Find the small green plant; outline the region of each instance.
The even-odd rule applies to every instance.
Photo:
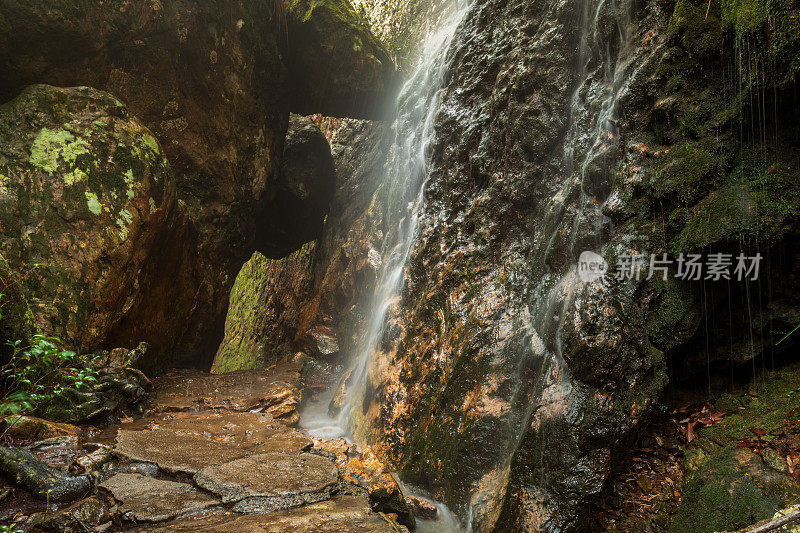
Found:
[[[95,360],[87,361],[80,360],[75,352],[61,349],[61,342],[58,338],[36,335],[28,346],[19,341],[9,343],[12,353],[10,360],[0,367],[0,383],[2,383],[2,396],[0,400],[0,415],[17,414],[23,411],[33,411],[37,406],[45,404],[62,395],[69,389],[80,391],[89,389],[97,380],[97,372],[94,367]]]
[[[0,525],[0,533],[24,533],[24,530],[20,529],[15,522],[11,524],[7,525]]]

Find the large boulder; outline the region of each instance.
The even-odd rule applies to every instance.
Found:
[[[283,259],[271,260],[257,253],[246,263],[239,274],[232,290],[225,328],[225,336],[216,354],[212,369],[213,373],[226,373],[239,370],[264,369],[294,353],[294,343],[300,320],[300,306],[308,297],[311,287],[311,274],[315,247],[314,243],[310,243]]]
[[[321,113],[328,116],[375,119],[389,116],[393,110],[393,95],[399,87],[400,79],[393,62],[385,48],[371,32],[367,23],[358,16],[349,0],[285,0],[290,80],[292,88],[290,99],[291,111],[301,114]]]
[[[588,501],[601,490],[615,454],[653,410],[667,379],[664,356],[645,333],[647,305],[652,301],[651,288],[634,279],[582,282],[575,267],[583,250],[605,253],[646,252],[648,246],[621,232],[612,242],[612,227],[600,209],[612,188],[620,154],[614,102],[622,88],[605,77],[617,68],[618,80],[627,80],[647,57],[636,45],[626,48],[619,40],[634,28],[610,5],[599,6],[587,16],[577,2],[481,0],[471,5],[448,54],[433,144],[427,150],[431,160],[423,211],[398,298],[389,307],[385,327],[370,358],[362,400],[352,412],[351,427],[410,482],[428,487],[476,531],[576,531],[588,528]],[[408,83],[408,91],[430,90],[423,78]],[[401,200],[387,209],[405,213]],[[576,61],[576,50],[585,55],[585,61]]]
[[[754,57],[782,42],[781,33],[798,18],[783,7],[766,8],[750,37],[724,40],[717,6],[684,1],[638,5],[631,11],[600,2],[586,12],[576,2],[478,0],[456,32],[436,120],[425,206],[397,304],[389,307],[387,325],[370,358],[363,400],[353,412],[353,428],[410,482],[429,487],[477,531],[578,531],[588,529],[590,501],[600,492],[619,453],[653,413],[667,381],[667,355],[680,367],[683,357],[703,360],[702,373],[712,358],[731,363],[770,353],[756,340],[787,332],[797,306],[787,298],[798,282],[795,276],[798,205],[796,129],[797,107],[792,86],[769,82],[776,64],[796,79],[796,56],[763,61],[773,67],[761,78],[732,87],[719,76],[742,52],[736,44],[772,34]],[[614,278],[622,256],[713,252],[763,254],[770,279],[749,284],[735,280],[684,282],[647,275]],[[600,253],[612,270],[594,282],[578,275],[579,258],[585,250]],[[767,91],[782,121],[749,105]],[[775,287],[758,313],[756,300],[763,286]],[[704,312],[712,335],[696,336]],[[747,341],[748,358],[736,353],[739,341]],[[669,25],[661,7],[676,11]],[[772,130],[768,142],[757,132]]]
[[[30,83],[47,83],[60,86],[87,85],[115,94],[152,132],[162,145],[176,176],[178,199],[190,217],[174,226],[167,253],[148,266],[162,273],[158,299],[133,302],[127,311],[128,318],[115,330],[113,345],[132,345],[144,339],[152,346],[144,365],[209,365],[222,332],[230,289],[242,264],[258,249],[270,256],[300,247],[306,239],[283,236],[281,242],[270,242],[271,234],[258,229],[280,227],[285,223],[279,204],[279,168],[291,99],[308,112],[326,111],[324,102],[304,104],[304,89],[288,82],[286,13],[282,3],[266,0],[153,2],[142,0],[120,4],[108,2],[90,5],[54,0],[31,2],[12,0],[0,4],[0,102],[11,99]],[[313,71],[314,86],[339,95],[356,96],[336,108],[343,114],[364,114],[363,100],[390,98],[385,79],[394,72],[390,60],[383,69],[374,66],[387,56],[367,30],[352,23],[352,8],[346,0],[337,0],[331,12],[347,14],[343,17],[318,17],[320,10],[308,9],[317,39],[304,43],[303,53],[314,58],[348,58],[332,67],[326,63],[303,63]],[[354,45],[362,40],[366,44],[357,52]],[[373,83],[378,87],[374,93],[366,88]],[[346,46],[339,52],[329,46]]]
[[[224,339],[217,353],[212,371],[220,373],[253,368],[264,368],[300,349],[312,354],[350,353],[361,334],[368,311],[369,296],[377,278],[380,237],[384,189],[378,186],[390,145],[391,131],[386,123],[347,119],[332,136],[331,147],[338,180],[324,227],[316,241],[280,260],[270,260],[257,253],[243,268],[232,290]],[[283,168],[286,181],[292,176],[305,176],[315,168],[301,157],[292,155],[291,143],[287,142]],[[308,136],[311,126],[304,126],[299,132]],[[314,183],[317,179],[302,179],[300,183]]]
[[[0,197],[0,242],[9,266],[21,275],[20,281],[41,330],[83,349],[106,342],[127,317],[130,310],[151,297],[153,265],[169,252],[163,240],[177,212],[172,174],[156,139],[115,97],[90,88],[61,89],[39,84],[26,89],[20,96],[0,108],[0,173],[4,193]]]
[[[315,242],[308,242],[299,249],[280,259],[269,259],[257,252],[244,266],[238,275],[232,290],[225,327],[225,337],[216,354],[212,371],[222,373],[238,370],[264,368],[294,353],[294,343],[300,323],[301,307],[308,301],[313,281]],[[336,190],[336,173],[329,143],[320,129],[309,117],[292,116],[284,148],[280,179],[277,194],[279,215],[284,221],[282,225],[266,226],[262,229],[271,234],[270,240],[276,244],[272,256],[278,256],[292,250],[296,239],[312,241],[319,236]],[[284,243],[283,249],[277,243]]]

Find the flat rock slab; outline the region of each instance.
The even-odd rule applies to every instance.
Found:
[[[192,474],[205,467],[235,460],[244,457],[250,453],[247,449],[233,444],[211,440],[193,435],[160,429],[137,431],[119,430],[113,452],[133,462],[148,462],[157,464],[162,470],[171,473],[182,472]]]
[[[380,515],[371,512],[367,500],[357,496],[341,496],[330,500],[305,506],[300,508],[276,512],[266,515],[232,515],[228,513],[197,515],[187,517],[157,528],[138,530],[162,533],[228,533],[238,531],[253,533],[319,533],[326,532],[349,533],[378,533],[408,531],[383,519]]]
[[[278,422],[268,413],[259,413],[220,411],[193,413],[184,412],[172,413],[153,424],[155,428],[211,439],[220,442],[225,442],[260,451],[281,451],[298,453],[313,446],[313,440],[301,431],[288,427]]]
[[[310,454],[292,454],[277,452],[271,452],[251,456],[214,466],[210,466],[198,471],[193,479],[197,485],[221,497],[224,502],[238,502],[234,509],[240,512],[271,512],[278,509],[285,509],[329,499],[332,491],[337,486],[339,478],[337,466],[331,461],[318,455]]]
[[[120,504],[120,510],[126,518],[131,520],[153,522],[164,521],[176,518],[191,512],[201,511],[220,503],[217,499],[202,493],[190,485],[146,477],[138,474],[117,474],[101,484],[100,487],[110,492]]]
[[[227,374],[211,374],[193,370],[174,371],[156,381],[156,392],[152,400],[151,407],[156,411],[175,411],[221,409],[240,411],[264,410],[282,422],[293,424],[299,420],[298,408],[301,400],[301,363],[291,362],[260,371],[240,371]]]

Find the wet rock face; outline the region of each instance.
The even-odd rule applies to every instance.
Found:
[[[432,170],[417,244],[412,253],[400,304],[391,309],[384,336],[372,360],[366,396],[356,428],[411,481],[430,487],[466,520],[469,512],[475,530],[579,530],[587,527],[586,501],[601,490],[614,450],[646,417],[666,381],[664,358],[643,333],[648,290],[634,281],[581,283],[575,269],[580,252],[637,249],[643,244],[614,234],[608,219],[598,208],[609,195],[618,161],[620,135],[613,123],[615,97],[626,85],[605,76],[618,65],[624,81],[642,60],[623,61],[619,36],[630,30],[623,9],[578,2],[507,2],[477,1],[456,36],[432,153]]]
[[[320,352],[324,354],[339,352],[349,354],[354,348],[369,311],[369,296],[373,291],[380,266],[380,249],[383,232],[382,222],[386,191],[380,186],[383,167],[387,159],[392,137],[388,123],[345,120],[330,142],[335,163],[338,182],[335,196],[322,233],[316,244],[316,253],[313,265],[313,290],[303,303],[298,336],[303,348],[311,344],[310,353]]]
[[[315,436],[313,452],[328,457],[334,458],[339,470],[341,480],[345,492],[359,494],[368,494],[373,511],[396,515],[397,522],[413,530],[416,524],[417,510],[422,510],[421,517],[431,518],[430,510],[421,499],[406,498],[396,481],[384,463],[380,462],[369,447],[362,447],[349,443],[345,439],[333,440],[323,440]],[[430,505],[433,509],[433,519],[436,514],[436,508]]]
[[[303,114],[321,113],[328,116],[374,119],[389,116],[400,79],[393,62],[385,49],[358,18],[349,0],[286,0],[286,13],[289,74],[292,91],[290,98],[291,112]]]
[[[800,153],[796,141],[796,119],[800,114],[794,94],[784,80],[798,76],[795,69],[787,67],[785,61],[797,61],[796,38],[782,35],[787,30],[796,35],[797,5],[779,13],[765,8],[761,15],[746,14],[738,4],[710,9],[698,2],[684,0],[666,4],[663,15],[670,20],[657,46],[621,101],[628,137],[624,169],[607,204],[607,212],[617,226],[637,227],[674,256],[698,252],[730,254],[736,266],[738,254],[762,256],[758,280],[747,284],[732,274],[731,283],[685,282],[659,289],[660,309],[651,316],[651,330],[660,330],[665,338],[656,340],[674,354],[672,367],[677,378],[701,375],[709,361],[713,367],[747,365],[762,355],[772,361],[776,339],[792,330],[800,320],[800,310],[793,303],[800,281],[795,274],[798,257],[800,186],[794,178],[800,170]],[[773,56],[759,83],[753,83],[750,66],[736,66],[732,82],[719,74],[743,52],[741,42],[772,24],[762,17],[781,20],[782,28],[750,51],[755,57]],[[772,111],[762,112],[746,103],[763,92],[771,94],[767,102]],[[703,311],[712,320],[698,332]],[[767,127],[773,134],[762,139],[755,132]],[[679,352],[674,349],[689,341],[690,347]],[[694,329],[685,326],[687,321],[695,321]],[[770,287],[766,299],[762,287]]]
[[[42,330],[84,350],[108,341],[130,309],[147,299],[152,280],[148,275],[148,265],[156,261],[163,252],[157,243],[177,217],[172,173],[154,136],[115,98],[106,93],[87,88],[62,89],[41,85],[30,88],[0,109],[0,181],[0,238],[8,265],[17,272],[36,319]]]

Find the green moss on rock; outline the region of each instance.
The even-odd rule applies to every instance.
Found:
[[[671,527],[672,532],[706,532],[738,529],[773,516],[776,511],[796,502],[800,495],[800,486],[788,475],[784,457],[775,450],[781,448],[780,439],[796,415],[800,385],[800,364],[796,363],[778,370],[769,372],[752,383],[746,390],[733,394],[725,394],[716,401],[714,409],[725,414],[722,421],[701,431],[685,452],[684,465],[686,472],[683,501]],[[757,455],[747,447],[736,447],[739,442],[759,439],[765,444]]]
[[[16,98],[0,107],[0,166],[4,177],[0,199],[0,246],[11,268],[20,274],[20,282],[41,328],[48,334],[57,336],[75,347],[91,348],[102,342],[137,296],[141,270],[153,239],[172,200],[170,169],[151,133],[109,94],[85,87],[66,88],[38,85],[26,89]]]
[[[698,468],[690,473],[686,480],[682,504],[670,528],[672,533],[706,533],[735,530],[773,516],[775,512],[800,496],[800,488],[789,478],[771,470],[758,455],[745,448],[735,448],[731,445],[709,455],[699,450],[689,455],[687,462],[693,457]],[[699,459],[698,455],[706,456]]]
[[[689,211],[686,223],[672,242],[673,251],[678,252],[702,249],[716,243],[753,239],[766,242],[775,240],[783,235],[800,213],[800,185],[795,178],[800,169],[796,155],[771,153],[773,163],[768,165],[769,157],[762,160],[745,160],[726,175],[724,185],[712,190]]]
[[[257,252],[244,266],[238,276],[231,292],[230,301],[225,327],[225,336],[216,355],[212,371],[216,373],[227,373],[239,370],[263,369],[293,354],[293,344],[300,320],[300,311],[312,288],[312,271],[315,243],[310,243],[281,260],[270,260]]]

